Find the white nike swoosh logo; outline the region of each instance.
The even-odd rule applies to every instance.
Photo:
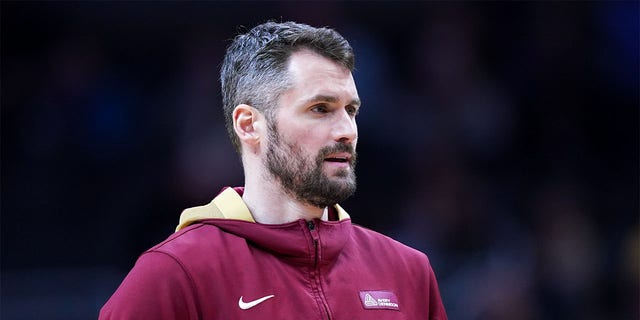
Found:
[[[243,310],[245,310],[253,307],[269,299],[274,297],[274,295],[269,295],[249,302],[245,302],[243,301],[243,297],[241,296],[238,302],[239,307]]]

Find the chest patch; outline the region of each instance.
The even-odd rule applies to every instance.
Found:
[[[376,309],[399,310],[399,306],[397,297],[393,292],[389,291],[380,290],[378,291],[360,291],[359,294],[362,304],[365,309]]]

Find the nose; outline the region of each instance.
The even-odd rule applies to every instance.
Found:
[[[348,113],[344,112],[339,115],[337,120],[336,120],[333,133],[335,141],[343,143],[355,143],[358,137],[357,126],[355,118]]]

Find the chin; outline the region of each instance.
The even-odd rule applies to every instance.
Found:
[[[342,168],[344,169],[339,169],[334,172],[330,176],[330,177],[347,178],[348,178],[352,176],[352,170],[349,168]]]

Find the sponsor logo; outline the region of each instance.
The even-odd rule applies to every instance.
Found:
[[[369,294],[368,293],[364,295],[366,296],[365,297],[364,302],[365,306],[371,307],[374,306],[378,306],[378,304],[376,300]]]
[[[274,295],[269,295],[252,301],[246,302],[243,301],[243,296],[241,296],[238,302],[238,307],[239,305],[240,309],[245,310],[249,309],[269,299],[274,297]]]
[[[360,291],[359,295],[363,306],[366,309],[376,309],[399,310],[398,300],[394,293],[390,291],[380,290],[374,291]]]

